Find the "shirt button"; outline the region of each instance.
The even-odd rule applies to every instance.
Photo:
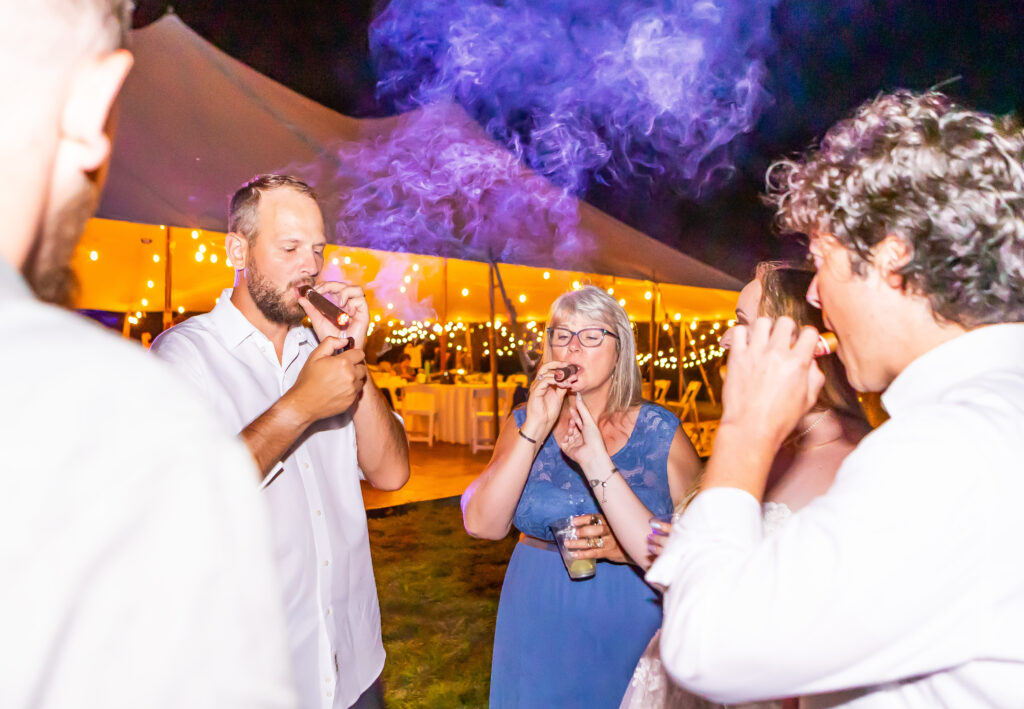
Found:
[[[310,469],[310,467],[309,463],[304,463],[304,468],[309,469]]]
[[[316,509],[316,514],[318,517],[322,516],[322,511],[318,509],[317,511]]]
[[[330,616],[332,612],[332,608],[328,607],[325,612],[325,616]]]
[[[323,565],[325,566],[329,566],[329,560],[324,560]]]

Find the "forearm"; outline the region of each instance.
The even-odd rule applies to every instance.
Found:
[[[240,436],[255,460],[262,479],[266,477],[283,458],[290,448],[302,433],[313,422],[285,395],[261,415],[242,430]]]
[[[513,423],[504,427],[497,443],[495,453],[487,468],[465,491],[461,501],[465,528],[471,536],[489,539],[501,539],[507,535],[531,468],[542,439],[534,444],[519,436]]]
[[[650,566],[649,554],[647,548],[647,536],[650,532],[650,520],[653,515],[632,490],[620,473],[611,474],[613,464],[609,457],[585,467],[584,472],[588,481],[596,479],[606,481],[604,486],[598,485],[593,489],[597,500],[622,549],[635,564],[645,569]]]
[[[701,489],[724,487],[736,488],[748,492],[759,502],[762,500],[767,479],[778,447],[772,442],[759,440],[734,424],[727,424],[720,427],[716,434],[713,454],[707,464]]]
[[[403,426],[371,379],[367,378],[362,394],[354,409],[353,420],[356,435],[358,463],[367,481],[377,489],[388,490],[397,490],[407,482],[410,474],[409,449]]]

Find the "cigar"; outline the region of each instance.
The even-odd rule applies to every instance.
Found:
[[[831,332],[824,332],[819,334],[819,338],[813,354],[814,358],[829,355],[835,352],[838,342],[836,335]]]
[[[573,364],[569,364],[563,367],[553,370],[554,378],[555,382],[561,382],[570,378],[579,371],[578,365]]]
[[[311,287],[307,285],[303,285],[298,288],[299,294],[307,299],[320,313],[343,329],[347,327],[350,321],[350,316],[327,299],[327,298]]]
[[[341,328],[346,328],[350,321],[350,316],[332,303],[324,296],[310,286],[303,285],[298,288],[299,294],[304,297],[322,314]],[[341,349],[335,352],[335,354],[353,349],[355,339],[347,337]]]

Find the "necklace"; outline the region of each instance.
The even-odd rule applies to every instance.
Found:
[[[827,409],[819,416],[805,429],[787,442],[787,445],[795,445],[801,440],[813,429],[831,413],[831,409]]]

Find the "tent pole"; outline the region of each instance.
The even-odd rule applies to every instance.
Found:
[[[495,306],[495,265],[492,261],[489,265],[489,292],[490,326],[488,334],[490,370],[491,375],[492,404],[494,440],[496,444],[499,427],[497,363],[495,322],[496,317]]]
[[[442,312],[441,323],[442,329],[439,339],[439,360],[438,373],[441,374],[447,370],[448,352],[448,331],[446,327],[448,320],[447,306],[448,302],[448,260],[446,256],[443,260],[443,265],[442,274],[443,278],[442,293]]]
[[[683,358],[686,348],[686,344],[684,339],[685,335],[685,326],[680,319],[679,330],[679,335],[677,353],[678,387],[677,400],[681,400],[684,392],[685,378],[683,364]]]
[[[164,275],[165,279],[164,298],[164,303],[162,323],[162,330],[168,329],[171,325],[173,320],[172,309],[172,286],[171,249],[172,227],[168,225],[166,229],[165,251],[164,258]]]
[[[655,383],[655,358],[654,358],[656,346],[656,314],[658,295],[657,284],[652,281],[651,313],[650,322],[649,343],[651,356],[649,360],[648,371],[650,382],[649,396],[651,401],[654,401]]]
[[[123,321],[122,336],[127,339],[130,338],[131,325],[130,323],[131,311],[125,313]]]

